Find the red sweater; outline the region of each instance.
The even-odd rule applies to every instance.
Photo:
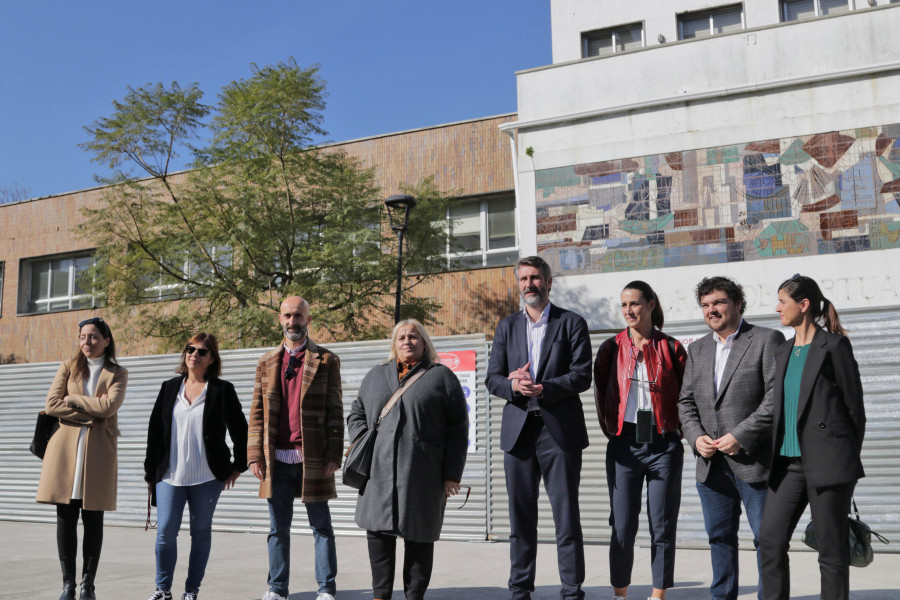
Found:
[[[630,373],[627,379],[622,375],[631,365],[631,344],[627,328],[614,337],[605,341],[598,351],[594,366],[595,401],[601,428],[607,437],[621,434],[631,382]],[[682,343],[654,328],[651,338],[654,350],[646,353],[647,370],[652,378],[659,372],[657,384],[651,384],[651,400],[658,433],[677,432],[681,434],[677,406],[687,355]],[[612,350],[617,347],[615,372],[612,372]],[[674,356],[671,351],[669,339],[673,340]],[[663,363],[658,368],[657,359]]]
[[[295,368],[296,374],[289,382],[284,375],[288,367],[291,355],[285,347],[282,357],[281,379],[282,389],[282,402],[279,416],[277,440],[275,445],[276,449],[298,449],[302,447],[301,421],[301,393],[306,350],[302,350],[298,355],[299,361]]]

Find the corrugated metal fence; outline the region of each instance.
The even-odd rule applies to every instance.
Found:
[[[868,420],[863,459],[868,476],[858,485],[856,498],[864,520],[895,543],[876,547],[876,551],[900,551],[900,401],[900,362],[894,349],[896,332],[900,331],[900,309],[844,312],[841,319],[849,329],[863,377]],[[449,501],[443,532],[443,539],[507,540],[509,529],[502,452],[499,448],[499,431],[503,401],[493,397],[489,411],[484,381],[489,346],[482,335],[434,338],[439,351],[475,350],[477,358],[476,395],[476,450],[469,454],[463,483],[472,486],[471,498],[463,509],[461,496]],[[27,450],[36,417],[58,364],[0,365],[0,519],[49,522],[56,518],[54,508],[33,502],[41,464]],[[142,478],[146,422],[162,381],[170,377],[178,361],[177,354],[122,359],[130,374],[126,400],[119,414],[123,436],[120,440],[119,508],[105,517],[110,524],[140,525],[146,519],[146,487]],[[586,392],[582,397],[592,446],[585,451],[580,500],[585,539],[590,542],[607,542],[609,505],[604,466],[606,441],[597,423],[592,392]],[[216,512],[215,527],[222,530],[265,532],[269,529],[266,502],[258,498],[256,480],[248,473],[239,479],[236,488],[223,494]],[[346,413],[366,372],[387,357],[386,341],[327,345],[341,357]],[[707,542],[694,481],[694,460],[686,447],[678,544],[685,547],[705,547]],[[263,349],[223,352],[224,377],[234,383],[248,411],[255,365]],[[335,527],[341,534],[362,535],[353,521],[356,491],[338,486],[338,499],[330,503]],[[700,321],[669,326],[666,332],[688,341],[708,332]],[[554,540],[552,517],[545,495],[541,499],[540,539]],[[309,532],[301,513],[293,525],[296,533]],[[592,335],[594,351],[612,333]],[[754,324],[777,327],[774,319],[753,318]],[[647,544],[649,537],[645,523],[639,532],[638,543]],[[744,522],[741,543],[750,547],[750,531]]]
[[[42,463],[27,451],[33,432],[36,413],[43,407],[47,391],[58,367],[57,363],[0,366],[0,518],[9,520],[55,522],[55,508],[33,502]],[[108,524],[143,525],[147,515],[147,487],[143,480],[143,465],[149,416],[162,382],[173,376],[180,355],[156,355],[121,359],[121,364],[130,370],[125,402],[118,413],[122,436],[119,441],[118,509],[104,517]],[[487,470],[485,461],[488,430],[485,415],[487,396],[483,383],[486,366],[486,341],[483,335],[433,338],[438,351],[475,351],[477,356],[476,415],[477,427],[476,452],[469,455],[464,475],[465,483],[472,486],[471,498],[461,511],[455,508],[463,503],[460,497],[449,502],[443,536],[449,539],[485,539],[487,527]],[[247,472],[238,481],[235,488],[223,493],[216,510],[214,526],[218,530],[268,532],[269,521],[267,503],[258,497],[258,482]],[[387,358],[389,344],[385,341],[327,344],[341,359],[345,415],[356,397],[359,384],[370,369]],[[223,351],[223,377],[234,384],[247,414],[249,409],[257,360],[266,349]],[[330,503],[335,529],[341,534],[363,534],[353,520],[357,491],[338,485],[338,498]],[[294,530],[297,534],[310,532],[301,509],[294,521]]]

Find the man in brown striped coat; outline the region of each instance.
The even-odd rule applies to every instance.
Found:
[[[337,565],[334,533],[327,500],[336,498],[334,474],[340,465],[343,448],[343,411],[340,362],[337,356],[308,338],[309,304],[300,296],[285,298],[280,308],[279,320],[286,338],[281,345],[263,355],[258,362],[249,421],[248,460],[251,471],[260,481],[260,497],[268,500],[270,518],[268,590],[262,600],[286,600],[289,594],[290,548],[290,530],[295,496],[305,504],[310,526],[314,534],[315,573],[318,585],[318,600],[334,600]]]

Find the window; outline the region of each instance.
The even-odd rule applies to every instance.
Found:
[[[783,22],[793,21],[844,12],[849,12],[852,8],[852,0],[781,0],[781,16]]]
[[[606,55],[624,51],[638,49],[643,47],[643,27],[641,23],[634,23],[616,27],[582,33],[582,54],[583,58]]]
[[[465,269],[500,266],[514,264],[518,258],[518,253],[515,226],[515,198],[512,194],[487,198],[462,200],[453,204],[448,211],[448,263],[451,269]]]
[[[679,24],[679,35],[682,40],[702,38],[724,33],[743,30],[743,9],[741,3],[708,10],[682,14],[678,16]]]
[[[23,260],[20,270],[19,297],[18,313],[24,314],[61,311],[88,308],[94,304],[94,298],[90,291],[82,286],[82,274],[91,267],[93,261],[91,253],[76,254]]]
[[[140,284],[144,286],[142,291],[135,295],[133,301],[154,301],[171,300],[186,297],[196,296],[198,292],[180,279],[187,278],[203,281],[210,281],[213,276],[213,267],[205,260],[196,260],[189,258],[167,260],[167,266],[175,276],[147,259],[151,270],[156,272],[151,276],[140,278]],[[232,265],[233,253],[228,246],[213,246],[208,249],[211,257],[218,267],[227,269]]]

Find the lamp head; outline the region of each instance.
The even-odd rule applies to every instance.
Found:
[[[391,229],[397,231],[403,231],[407,228],[409,212],[417,203],[414,197],[407,195],[392,195],[385,200],[385,205],[387,208]]]

